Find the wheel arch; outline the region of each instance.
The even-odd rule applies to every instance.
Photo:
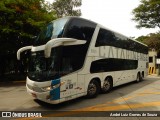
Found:
[[[98,82],[98,83],[101,88],[101,81],[99,77],[93,77],[90,81],[89,83],[94,80]]]
[[[111,75],[107,75],[109,76],[106,76],[104,80],[107,80],[105,79],[110,78],[110,79],[112,83],[112,87],[113,85],[113,77]]]
[[[100,78],[97,77],[94,77],[88,82],[88,84],[87,84],[87,93],[86,96],[87,98],[94,98],[94,97],[97,97],[98,94],[100,93],[100,90],[101,90],[101,81],[100,81]],[[96,91],[92,90],[94,88],[93,86],[95,86],[96,89],[95,89]],[[92,93],[92,91],[95,91]],[[92,86],[92,87],[91,86]],[[92,87],[93,87],[93,88]],[[94,93],[94,94],[93,94]]]

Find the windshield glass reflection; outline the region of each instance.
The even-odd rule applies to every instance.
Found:
[[[42,30],[34,43],[34,46],[42,45],[46,44],[49,40],[56,38],[58,38],[62,37],[62,36],[64,29],[65,26],[68,20],[67,18],[61,18],[63,19],[59,19],[50,23]]]
[[[55,48],[53,49],[52,50],[51,57],[46,59],[44,56],[44,51],[36,52],[37,53],[32,53],[31,56],[28,72],[28,77],[33,80],[38,81],[47,80],[51,79],[58,78],[59,67],[59,63],[60,63],[58,59],[61,57],[59,57],[60,55],[60,48]]]

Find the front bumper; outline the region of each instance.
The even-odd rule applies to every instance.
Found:
[[[26,84],[27,91],[28,93],[34,97],[34,98],[44,102],[52,104],[56,104],[60,103],[60,100],[51,100],[50,97],[50,91],[44,92],[37,92],[30,89],[29,89],[27,85]],[[34,89],[34,88],[33,87],[33,89]]]

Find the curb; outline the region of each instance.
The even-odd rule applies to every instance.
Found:
[[[7,82],[0,82],[0,87],[1,87],[4,86],[2,87],[7,86],[14,86],[25,85],[26,83],[26,81],[9,81]]]
[[[154,75],[148,75],[147,78],[160,78],[160,76]]]
[[[26,83],[26,79],[25,81],[13,81],[13,83]]]

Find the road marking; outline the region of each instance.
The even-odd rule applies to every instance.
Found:
[[[126,104],[120,105],[110,106],[106,106],[99,108],[100,107],[95,108],[97,107],[88,107],[80,109],[70,111],[57,113],[58,114],[49,114],[42,118],[53,117],[60,117],[74,115],[78,114],[85,113],[92,111],[112,111],[123,110],[127,110],[131,108],[140,108],[147,107],[160,106],[160,102],[155,101],[155,102],[139,103],[133,104],[129,104],[129,106]],[[19,118],[17,119],[15,120],[25,120],[40,119],[38,118]]]
[[[138,97],[143,97],[145,96],[156,95],[154,94],[159,95],[160,93],[160,92],[155,91],[155,92],[152,90],[144,90],[144,91],[137,93],[135,93],[131,96],[127,96],[129,97],[120,96],[122,97],[115,100],[101,104],[95,105],[96,106],[87,107],[79,109],[72,110],[70,111],[62,112],[54,114],[53,112],[53,114],[49,114],[42,118],[53,117],[59,117],[68,116],[84,113],[84,112],[86,113],[92,111],[112,111],[125,110],[129,110],[135,108],[154,107],[159,106],[160,106],[160,102],[158,101],[147,102],[139,103],[133,103],[131,104],[127,102],[127,105],[126,103],[122,104],[119,104],[119,102],[127,101]],[[38,119],[40,118],[18,118],[18,120],[27,120]]]
[[[146,95],[150,94],[153,95],[154,94],[158,94],[156,95],[160,94],[160,92],[149,92],[145,93],[138,93],[141,94],[148,94]]]
[[[132,104],[128,103],[128,105],[126,104],[111,106],[105,106],[100,108],[98,107],[90,107],[84,108],[77,110],[74,111],[110,111],[121,110],[125,110],[130,109],[129,106],[132,108],[138,108],[147,107],[156,106],[160,106],[160,102],[158,101],[154,101],[156,102],[152,102],[140,103]]]

